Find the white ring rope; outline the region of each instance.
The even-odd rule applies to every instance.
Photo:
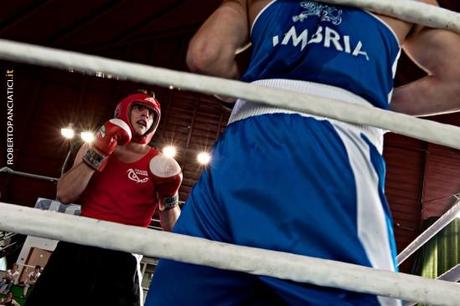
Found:
[[[460,33],[460,14],[453,11],[424,3],[417,0],[319,0],[322,2],[363,8],[374,12],[393,17],[402,20],[434,28],[438,28],[445,29]]]
[[[0,229],[7,231],[111,249],[176,260],[182,262],[204,265],[222,269],[239,271],[257,275],[263,275],[323,286],[331,287],[436,305],[457,305],[460,294],[460,284],[424,278],[406,274],[379,270],[351,264],[255,248],[239,246],[171,233],[150,230],[143,228],[70,215],[9,204],[0,202]]]
[[[460,149],[460,128],[395,112],[387,111],[373,107],[368,107],[291,91],[258,86],[238,81],[230,80],[159,68],[73,52],[9,41],[0,39],[0,58],[16,61],[68,70],[71,69],[92,74],[101,73],[124,79],[167,87],[172,86],[188,90],[241,98],[251,101],[256,101],[277,107],[281,107],[352,123],[378,127],[411,137],[454,148]]]

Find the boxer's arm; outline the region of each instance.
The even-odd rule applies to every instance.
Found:
[[[89,144],[83,144],[79,150],[75,158],[73,167],[60,178],[57,185],[57,198],[60,202],[65,203],[70,203],[78,199],[78,198],[83,192],[86,188],[92,176],[96,171],[83,162],[83,157],[89,148]]]
[[[179,218],[181,211],[178,205],[175,207],[168,210],[162,211],[159,212],[161,227],[166,231],[172,231],[172,229],[176,223],[178,218]]]
[[[187,53],[187,64],[191,71],[205,74],[234,79],[239,78],[240,74],[236,60],[236,51],[249,42],[249,27],[246,0],[225,0],[221,5],[206,21],[200,28],[190,42]]]
[[[407,38],[403,45],[404,49],[414,62],[427,72],[427,76],[403,86],[396,88],[390,106],[392,110],[418,116],[432,115],[460,111],[460,58],[459,54],[460,46],[460,35],[449,31],[418,26],[414,30]]]

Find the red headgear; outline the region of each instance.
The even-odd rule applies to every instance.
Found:
[[[131,130],[133,136],[131,141],[138,143],[145,144],[150,142],[159,124],[161,114],[160,103],[153,97],[143,93],[138,93],[129,95],[120,101],[116,107],[114,117],[125,121],[129,126]],[[133,104],[139,104],[144,105],[153,110],[153,121],[152,125],[148,131],[143,135],[137,135],[130,120],[130,111]]]

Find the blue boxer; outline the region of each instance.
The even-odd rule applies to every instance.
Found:
[[[355,125],[251,102],[240,100],[235,105],[227,128],[214,147],[211,164],[192,191],[174,231],[178,233],[241,245],[257,247],[346,262],[388,270],[396,271],[395,257],[396,253],[390,212],[384,196],[385,165],[382,155],[383,132],[375,128]],[[252,50],[251,63],[242,79],[260,86],[285,89],[363,105],[387,108],[391,94],[396,61],[400,53],[398,41],[391,29],[375,16],[360,9],[328,5],[312,1],[272,1],[257,16],[251,30]],[[162,260],[157,270],[145,305],[400,305],[400,301],[336,289],[320,287],[272,278]]]

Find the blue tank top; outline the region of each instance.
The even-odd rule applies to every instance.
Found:
[[[251,30],[252,52],[250,64],[241,80],[249,82],[262,79],[295,79],[327,84],[345,89],[362,97],[377,107],[387,109],[393,88],[393,80],[400,51],[399,43],[393,31],[381,20],[369,13],[360,9],[342,6],[336,6],[310,1],[275,0],[265,7],[258,15]]]

